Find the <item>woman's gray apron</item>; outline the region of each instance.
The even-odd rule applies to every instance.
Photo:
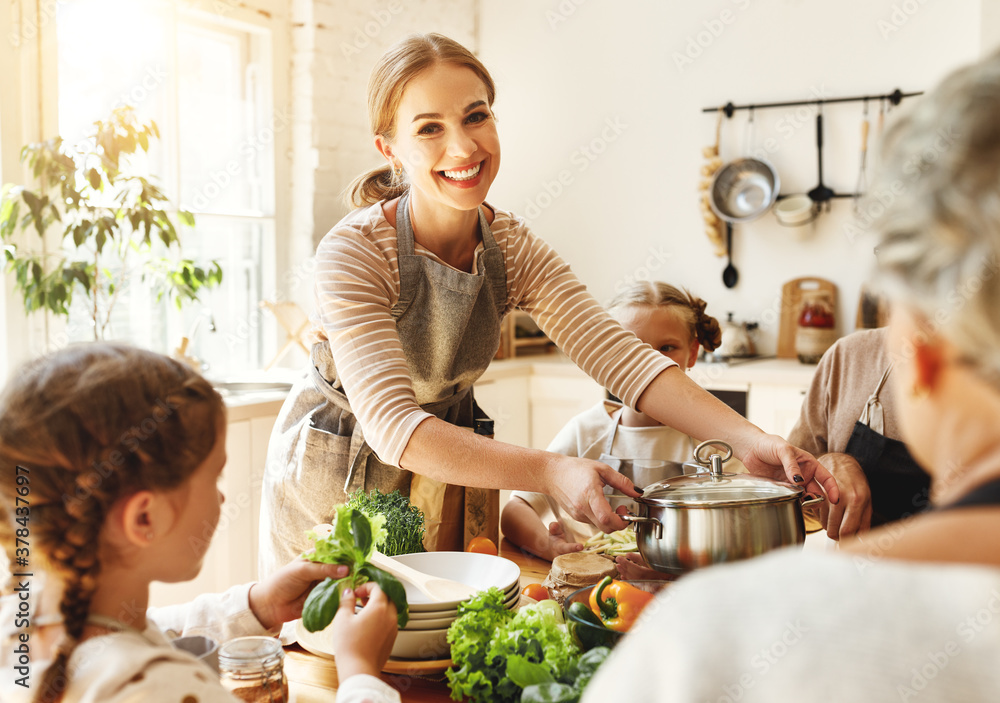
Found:
[[[280,413],[271,436],[263,483],[259,543],[259,576],[263,578],[304,551],[310,544],[304,532],[331,519],[333,506],[344,502],[356,489],[411,492],[411,482],[416,478],[416,492],[425,498],[411,497],[424,511],[428,529],[424,545],[429,549],[460,549],[462,515],[427,501],[453,501],[462,489],[434,482],[380,461],[368,445],[337,376],[328,341],[314,345],[307,376],[293,388]],[[506,270],[503,256],[480,207],[479,218],[484,249],[478,255],[477,274],[462,272],[414,253],[414,241],[406,193],[396,205],[396,225],[400,287],[399,300],[391,309],[418,403],[424,410],[452,424],[471,428],[477,413],[471,386],[491,362],[499,346],[501,322],[506,301]]]
[[[884,416],[879,395],[892,368],[891,362],[867,402],[845,448],[845,452],[855,458],[865,473],[871,493],[872,513],[871,527],[875,527],[920,512],[929,505],[930,476],[913,460],[904,442],[884,437]]]

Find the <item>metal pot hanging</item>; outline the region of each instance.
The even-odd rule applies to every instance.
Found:
[[[802,513],[802,507],[822,502],[824,498],[803,499],[804,491],[801,487],[758,476],[722,472],[722,464],[733,456],[731,446],[718,440],[708,440],[697,447],[694,453],[696,462],[706,468],[705,472],[671,478],[646,487],[642,496],[637,499],[638,515],[623,515],[634,524],[639,552],[651,568],[664,573],[681,574],[709,565],[754,557],[774,549],[804,542],[806,533]],[[713,447],[724,448],[725,454],[707,453]]]

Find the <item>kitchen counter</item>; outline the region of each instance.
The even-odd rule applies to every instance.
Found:
[[[592,407],[606,396],[605,391],[578,368],[564,355],[558,352],[494,361],[475,385],[476,396],[482,408],[497,421],[497,438],[517,445],[544,449],[561,428],[574,416]],[[753,423],[768,432],[786,436],[798,418],[802,402],[817,367],[800,363],[797,359],[754,358],[720,362],[700,361],[688,371],[691,379],[704,388],[719,395],[736,394],[728,400]]]
[[[715,388],[721,386],[739,386],[746,387],[753,383],[801,386],[808,387],[817,365],[804,364],[795,359],[780,359],[772,357],[760,357],[721,362],[699,361],[690,369],[689,374],[700,385],[707,388]],[[479,382],[529,375],[550,375],[570,377],[577,377],[582,373],[568,357],[560,352],[494,361],[484,373]]]

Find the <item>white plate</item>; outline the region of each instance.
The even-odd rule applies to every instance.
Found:
[[[406,565],[431,575],[454,580],[480,590],[496,587],[505,592],[516,591],[520,578],[520,569],[514,562],[498,556],[466,552],[426,552],[401,555],[392,558]],[[460,601],[434,602],[414,586],[403,581],[411,613],[456,610]]]
[[[453,616],[457,614],[457,607],[440,610],[414,610],[410,603],[410,615],[411,619],[434,619],[449,616]],[[504,602],[510,607],[509,603],[519,594],[520,590],[519,584],[515,584],[504,592]]]
[[[433,618],[411,619],[405,628],[398,631],[396,642],[391,653],[392,658],[415,659],[446,659],[451,655],[446,640],[447,626],[457,617],[457,610],[449,616],[448,625],[435,628],[430,624],[442,618]],[[331,657],[335,654],[332,645],[331,625],[322,631],[313,633],[306,630],[300,620],[295,621],[295,639],[305,649],[315,654]],[[520,592],[516,590],[503,604],[509,609],[515,609],[520,599]]]
[[[415,659],[445,659],[450,657],[450,646],[447,641],[447,628],[432,630],[399,630],[390,655],[396,658]]]
[[[418,623],[420,628],[426,628],[426,621],[438,621],[443,619],[454,620],[458,614],[458,609],[450,609],[443,611],[426,611],[410,612],[410,621]],[[515,608],[519,601],[520,592],[517,589],[513,589],[505,593],[504,605],[509,609]],[[359,604],[355,611],[360,611],[361,607]]]
[[[447,628],[428,630],[399,630],[390,655],[395,658],[434,660],[447,659],[450,655],[450,647],[447,642]],[[307,631],[299,619],[296,629],[296,639],[303,648],[316,654],[329,657],[335,654],[332,643],[332,624],[322,631],[312,633]]]
[[[458,612],[456,609],[445,614],[423,613],[411,614],[409,621],[403,630],[420,630],[440,628],[447,628],[458,616]],[[519,601],[519,592],[507,597],[503,605],[510,610],[516,608]],[[437,615],[434,617],[426,617],[429,615]]]

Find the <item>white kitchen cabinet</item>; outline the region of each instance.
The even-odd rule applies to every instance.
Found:
[[[562,427],[574,416],[588,409],[605,398],[605,390],[562,355],[552,354],[533,358],[523,358],[495,361],[475,384],[475,393],[478,404],[496,421],[496,439],[529,448],[545,449]]]
[[[606,390],[576,367],[563,368],[556,374],[545,372],[545,365],[538,365],[530,380],[531,433],[530,446],[537,449],[546,449],[559,431],[575,416],[591,408],[606,398]]]
[[[816,369],[815,365],[802,364],[796,360],[782,359],[763,359],[729,363],[698,363],[690,371],[691,378],[708,390],[745,391],[747,395],[746,414],[749,420],[767,432],[786,437],[798,418],[804,398]]]
[[[211,540],[199,574],[194,580],[180,583],[153,583],[151,589],[150,606],[160,606],[186,602],[203,593],[224,591],[231,586],[256,580],[258,535],[261,490],[268,440],[283,399],[270,393],[268,398],[259,402],[249,399],[229,403],[226,442],[227,462],[218,486],[226,497],[214,535],[207,525],[204,534],[189,542],[193,551],[205,548],[202,540]]]
[[[474,387],[476,402],[495,421],[495,439],[519,446],[530,446],[531,414],[528,404],[530,378],[527,374],[504,375],[478,380]]]
[[[781,385],[761,383],[752,383],[748,392],[747,411],[748,419],[766,432],[775,434],[786,438],[798,419],[807,388],[793,385]]]

